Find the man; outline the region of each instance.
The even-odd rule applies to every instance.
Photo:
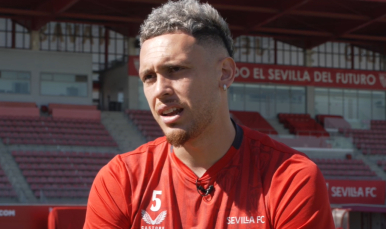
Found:
[[[207,4],[201,4],[193,0],[186,1],[169,2],[152,12],[141,28],[140,77],[143,82],[145,94],[154,118],[159,124],[166,136],[146,144],[131,152],[117,156],[99,172],[95,180],[90,194],[84,228],[139,228],[143,229],[198,228],[260,228],[268,229],[321,228],[325,229],[334,228],[324,179],[317,167],[304,155],[256,131],[236,125],[230,118],[227,99],[227,90],[235,79],[235,63],[232,57],[232,41],[228,27],[217,11]]]

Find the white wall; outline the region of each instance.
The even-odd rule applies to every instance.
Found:
[[[143,93],[143,88],[139,88],[139,82],[138,84],[139,77],[137,76],[129,76],[129,108],[132,109],[140,109],[139,100],[139,93]],[[140,91],[141,89],[142,91]]]
[[[122,111],[128,108],[129,101],[128,82],[128,71],[127,64],[125,64],[112,69],[108,70],[104,72],[100,75],[102,83],[102,91],[101,91],[103,98],[103,110],[108,110],[108,96],[110,96],[110,101],[114,102],[118,102],[118,93],[124,93],[124,100],[122,104]]]
[[[315,91],[314,86],[307,86],[306,89],[306,112],[311,115],[311,117],[315,118],[315,102],[314,104],[315,98]]]
[[[92,58],[91,54],[79,53],[53,52],[9,49],[0,49],[0,70],[27,71],[31,73],[31,83],[30,94],[12,94],[0,93],[0,101],[8,101],[35,102],[38,106],[45,105],[52,103],[79,104],[88,105],[92,105]],[[55,73],[82,74],[88,76],[88,84],[87,97],[55,96],[40,95],[40,72]]]
[[[122,104],[122,110],[131,109],[140,109],[140,107],[138,99],[140,91],[138,79],[140,78],[137,76],[128,76],[128,68],[127,64],[125,64],[109,70],[101,74],[101,78],[102,90],[101,92],[103,97],[103,109],[108,111],[108,96],[110,96],[110,101],[116,102],[118,99],[118,93],[123,91],[124,97],[124,101]]]

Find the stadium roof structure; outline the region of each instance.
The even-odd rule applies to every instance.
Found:
[[[241,35],[269,36],[290,44],[307,49],[317,46],[328,41],[338,41],[347,42],[378,52],[386,54],[386,0],[380,0],[273,0],[269,1],[263,0],[207,0],[210,4],[214,6],[228,22],[235,38]],[[31,30],[38,30],[48,22],[53,21],[84,23],[105,25],[114,30],[128,36],[136,36],[140,25],[153,8],[165,3],[165,0],[25,0],[21,1],[9,0],[0,0],[0,16],[9,18]]]

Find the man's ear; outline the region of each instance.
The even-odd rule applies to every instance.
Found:
[[[230,87],[234,80],[235,79],[236,67],[235,61],[231,57],[227,57],[221,61],[221,77],[219,83],[220,83],[219,87],[222,89],[224,89],[224,85],[228,88]]]

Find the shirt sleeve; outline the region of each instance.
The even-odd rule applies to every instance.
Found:
[[[120,160],[120,156],[118,155],[105,166],[101,169],[94,180],[90,193],[88,201],[84,229],[109,228],[120,229],[126,228],[124,229],[130,228],[131,223],[130,220],[130,192],[127,172],[124,163]]]
[[[270,220],[273,228],[278,229],[293,229],[297,228],[306,229],[335,229],[330,206],[326,183],[318,167],[310,160],[302,156],[295,155],[283,163],[277,170],[272,178],[270,193],[268,198],[269,206]]]

